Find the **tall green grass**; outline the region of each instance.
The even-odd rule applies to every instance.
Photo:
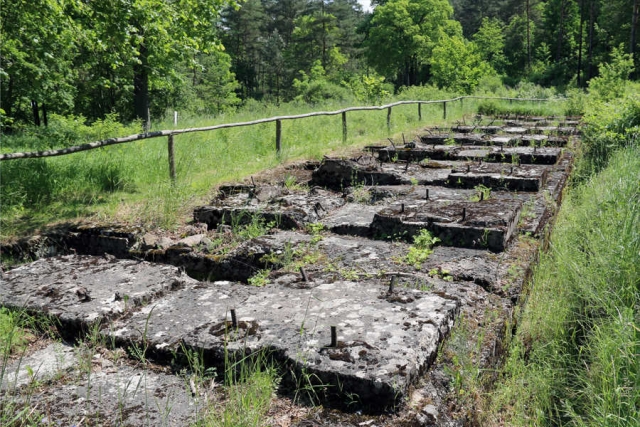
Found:
[[[499,425],[640,426],[640,147],[638,137],[637,95],[631,94],[608,108],[596,100],[586,112],[587,129],[582,153],[578,161],[578,174],[566,198],[552,233],[549,252],[541,255],[508,357],[497,390],[487,404],[492,422]]]

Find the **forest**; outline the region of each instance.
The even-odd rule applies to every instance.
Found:
[[[162,118],[167,111],[177,110],[211,117],[254,102],[277,104],[293,101],[314,105],[329,100],[372,103],[411,86],[431,86],[463,94],[471,93],[480,85],[514,87],[525,81],[560,91],[586,87],[601,71],[598,65],[616,61],[627,65],[614,71],[637,80],[640,60],[638,26],[640,0],[479,0],[372,0],[372,13],[364,12],[356,0],[206,0],[5,0],[0,12],[2,21],[0,117],[5,133],[20,125],[47,125],[48,114],[81,117],[89,123],[110,116],[127,123],[134,119]]]

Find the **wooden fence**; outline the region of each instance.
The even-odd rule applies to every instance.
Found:
[[[204,127],[166,130],[150,132],[117,138],[112,138],[55,150],[49,150],[33,152],[21,152],[0,154],[0,161],[17,159],[51,157],[65,155],[112,145],[126,143],[146,139],[162,137],[168,137],[168,154],[170,177],[175,182],[174,141],[174,136],[187,133],[211,131],[219,129],[248,126],[272,122],[276,122],[275,144],[277,153],[281,153],[282,137],[282,121],[300,119],[311,117],[342,115],[342,139],[346,142],[348,133],[347,118],[347,112],[362,111],[387,110],[386,120],[388,129],[390,130],[392,108],[401,105],[418,104],[418,119],[422,119],[421,105],[426,104],[442,104],[443,112],[443,118],[447,119],[447,103],[458,101],[462,104],[465,99],[502,100],[511,102],[516,101],[537,102],[550,101],[550,99],[524,98],[485,97],[477,96],[463,96],[455,98],[444,100],[418,101],[402,101],[380,106],[352,107],[334,111],[324,111],[295,115],[271,117],[252,121],[222,124]]]

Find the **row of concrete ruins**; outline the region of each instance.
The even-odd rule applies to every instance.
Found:
[[[413,140],[367,147],[357,156],[290,165],[282,169],[280,179],[269,182],[257,179],[221,187],[209,205],[196,207],[188,236],[171,237],[129,226],[83,224],[52,231],[2,249],[7,256],[36,260],[5,271],[0,290],[0,304],[56,318],[60,335],[69,342],[95,330],[105,341],[124,348],[143,348],[155,364],[168,366],[186,352],[200,353],[207,365],[222,370],[230,355],[244,355],[263,351],[283,369],[282,395],[304,387],[313,389],[317,399],[326,407],[369,414],[393,414],[410,406],[416,423],[427,425],[456,425],[448,392],[446,343],[464,318],[474,337],[483,336],[475,362],[482,370],[499,362],[501,347],[514,307],[560,201],[572,164],[572,150],[579,137],[576,120],[570,118],[512,117],[443,129],[429,128]],[[52,380],[30,399],[49,411],[49,421],[76,422],[83,417],[97,417],[93,425],[112,425],[117,417],[125,425],[186,425],[196,417],[199,392],[170,370],[143,375],[130,364],[111,366],[108,361],[88,386],[82,374]],[[421,230],[428,230],[437,245],[416,265],[406,258]],[[18,366],[11,366],[5,376],[2,395],[18,399],[26,379]],[[260,236],[243,241],[232,236],[246,226],[257,225],[269,231]],[[31,368],[41,362],[41,375],[47,376],[47,349],[28,357]],[[133,380],[138,381],[135,393],[122,392]]]

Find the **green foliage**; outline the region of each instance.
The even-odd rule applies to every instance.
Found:
[[[14,351],[18,350],[26,344],[27,338],[27,333],[24,329],[19,314],[11,311],[3,307],[0,310],[0,360],[3,367],[5,358],[9,356]]]
[[[606,166],[612,153],[625,146],[638,146],[638,136],[640,132],[640,89],[637,84],[626,84],[627,89],[624,95],[613,102],[604,102],[599,98],[599,94],[594,98],[590,97],[584,117],[585,126],[582,149],[582,157],[576,168],[573,176],[574,182],[583,182]]]
[[[491,196],[491,188],[485,186],[481,184],[473,188],[477,192],[471,197],[471,201],[475,201],[486,200],[490,198]]]
[[[279,382],[278,373],[266,350],[252,353],[235,352],[225,349],[224,384],[225,400],[221,405],[210,406],[207,410],[204,418],[195,423],[193,427],[257,427],[264,426],[266,417],[275,391]],[[201,359],[195,365],[203,365]],[[229,330],[228,334],[234,334],[234,330]]]
[[[73,60],[79,54],[77,35],[80,26],[68,16],[75,12],[79,2],[71,0],[63,2],[52,0],[4,0],[0,11],[0,20],[2,24],[2,43],[0,43],[0,106],[8,117],[31,122],[31,101],[47,104],[49,110],[68,113],[73,106],[73,99],[76,93],[74,81],[79,71],[73,66]]]
[[[634,71],[634,65],[632,55],[624,53],[624,49],[622,45],[611,50],[611,61],[608,63],[603,63],[598,66],[600,75],[589,82],[589,91],[598,98],[604,101],[611,101],[624,95],[626,87],[626,82],[629,76]]]
[[[637,284],[640,279],[640,205],[636,202],[640,194],[635,175],[640,167],[640,152],[637,147],[623,150],[615,155],[608,168],[584,185],[574,190],[565,201],[551,238],[553,250],[542,256],[539,267],[535,270],[534,282],[506,368],[507,375],[494,403],[510,408],[506,425],[555,425],[560,424],[633,426],[640,422],[638,386],[640,367],[637,351],[640,340],[640,322],[634,310],[640,300]]]
[[[295,91],[295,99],[312,105],[316,105],[327,100],[332,100],[343,101],[349,98],[348,92],[342,87],[329,81],[326,77],[325,71],[320,62],[316,61],[311,70],[311,74],[307,75],[304,71],[300,71],[301,79],[294,79],[293,83],[293,87]]]
[[[348,81],[343,81],[342,84],[350,89],[356,100],[372,104],[378,104],[384,102],[393,92],[393,85],[385,83],[385,78],[377,75],[374,73],[370,75],[362,75],[352,78]]]
[[[237,96],[235,92],[240,86],[231,70],[231,58],[226,52],[214,51],[208,54],[202,54],[198,56],[198,61],[190,64],[185,68],[181,82],[176,82],[173,87],[168,87],[166,99],[156,95],[153,100],[157,113],[163,113],[166,108],[170,106],[182,112],[185,110],[189,113],[197,115],[216,115],[232,111],[240,104],[241,100]]]
[[[487,62],[491,67],[499,73],[504,71],[506,64],[506,58],[504,54],[505,41],[504,28],[504,24],[499,20],[495,18],[491,18],[483,17],[481,25],[477,32],[472,37],[475,47],[482,60]]]
[[[409,86],[425,82],[420,77],[422,70],[430,61],[432,50],[440,42],[443,35],[451,35],[460,34],[460,28],[456,21],[451,20],[453,10],[446,0],[390,0],[376,7],[371,20],[366,41],[366,54],[369,63],[382,75],[395,78],[398,86],[403,85]]]
[[[445,87],[454,91],[467,94],[471,94],[478,85],[481,78],[487,75],[495,74],[495,70],[482,58],[481,54],[477,51],[475,43],[467,42],[460,36],[444,36],[433,50],[431,59],[432,81],[440,87]]]
[[[433,246],[440,242],[440,239],[435,237],[426,229],[421,229],[418,235],[413,237],[414,244],[409,247],[409,251],[405,257],[405,262],[410,265],[411,265],[416,269],[420,269],[423,262],[426,261],[433,251]]]
[[[270,273],[270,270],[266,269],[264,270],[260,270],[255,274],[248,279],[248,284],[252,286],[258,287],[262,287],[266,286],[269,282],[268,278]]]

